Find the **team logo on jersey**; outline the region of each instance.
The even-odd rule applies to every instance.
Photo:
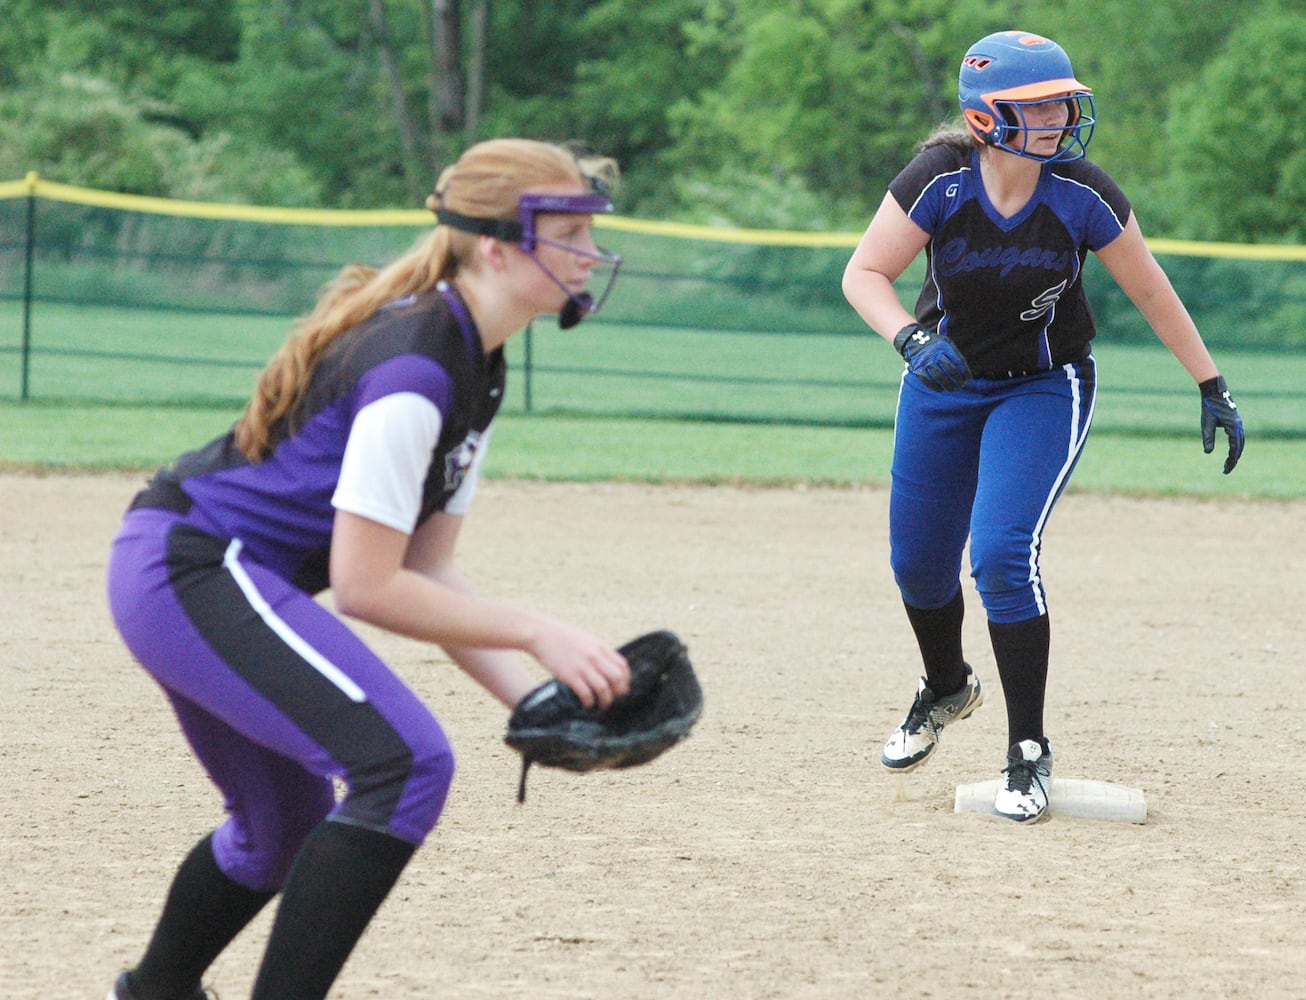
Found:
[[[1020,315],[1021,319],[1027,321],[1036,320],[1053,311],[1059,299],[1064,292],[1068,284],[1068,280],[1064,280],[1044,291],[1034,298],[1031,304],[1033,308],[1023,311]]]
[[[472,429],[463,441],[445,456],[444,485],[447,493],[455,492],[463,483],[472,464],[484,433]]]

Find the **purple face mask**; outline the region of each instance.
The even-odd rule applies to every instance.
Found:
[[[536,229],[537,216],[541,214],[605,214],[613,212],[612,200],[606,195],[597,192],[583,195],[525,194],[519,198],[517,220],[480,219],[462,215],[442,207],[437,210],[437,221],[451,227],[516,243],[567,295],[567,300],[559,314],[559,326],[563,329],[570,329],[587,316],[597,313],[613,287],[622,262],[620,255],[597,248],[597,252],[571,246],[539,235]],[[587,292],[573,292],[552,272],[535,253],[539,245],[549,246],[612,267],[602,291],[597,297]]]

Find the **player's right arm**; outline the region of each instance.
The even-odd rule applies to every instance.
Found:
[[[473,589],[458,569],[453,558],[456,543],[464,517],[439,511],[434,514],[413,533],[405,555],[405,565],[414,571],[427,576],[460,593],[473,594]],[[537,686],[537,681],[514,651],[445,644],[442,648],[459,667],[507,707],[515,707],[522,698]]]
[[[915,317],[904,307],[893,284],[928,243],[929,235],[909,218],[891,193],[887,193],[845,268],[841,287],[847,300],[868,325],[891,344],[899,331],[915,321]]]

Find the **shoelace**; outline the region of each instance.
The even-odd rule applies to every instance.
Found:
[[[931,711],[935,703],[933,696],[927,692],[919,692],[916,697],[904,723],[903,730],[911,735],[916,733],[929,724],[937,736],[937,728],[931,724]]]
[[[1010,761],[1004,769],[1007,779],[1007,787],[1023,794],[1030,794],[1034,781],[1038,781],[1040,789],[1046,791],[1044,781],[1049,775],[1048,769],[1035,761]]]

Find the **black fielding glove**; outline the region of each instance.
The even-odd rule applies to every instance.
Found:
[[[689,735],[703,708],[703,693],[684,643],[670,630],[660,630],[637,637],[619,648],[630,668],[630,690],[605,708],[584,708],[573,691],[555,678],[536,688],[515,707],[509,719],[505,741],[523,756],[517,801],[524,801],[527,772],[533,763],[577,772],[633,767],[649,762]]]
[[[970,380],[971,374],[966,360],[951,340],[913,322],[905,327],[894,337],[893,345],[906,360],[910,372],[917,377],[930,389],[948,392],[960,389]]]
[[[1229,392],[1224,377],[1217,376],[1199,384],[1202,402],[1201,424],[1204,452],[1209,455],[1214,449],[1216,430],[1221,427],[1225,430],[1229,444],[1228,454],[1223,469],[1225,475],[1231,473],[1237,464],[1244,449],[1245,437],[1241,415]]]

